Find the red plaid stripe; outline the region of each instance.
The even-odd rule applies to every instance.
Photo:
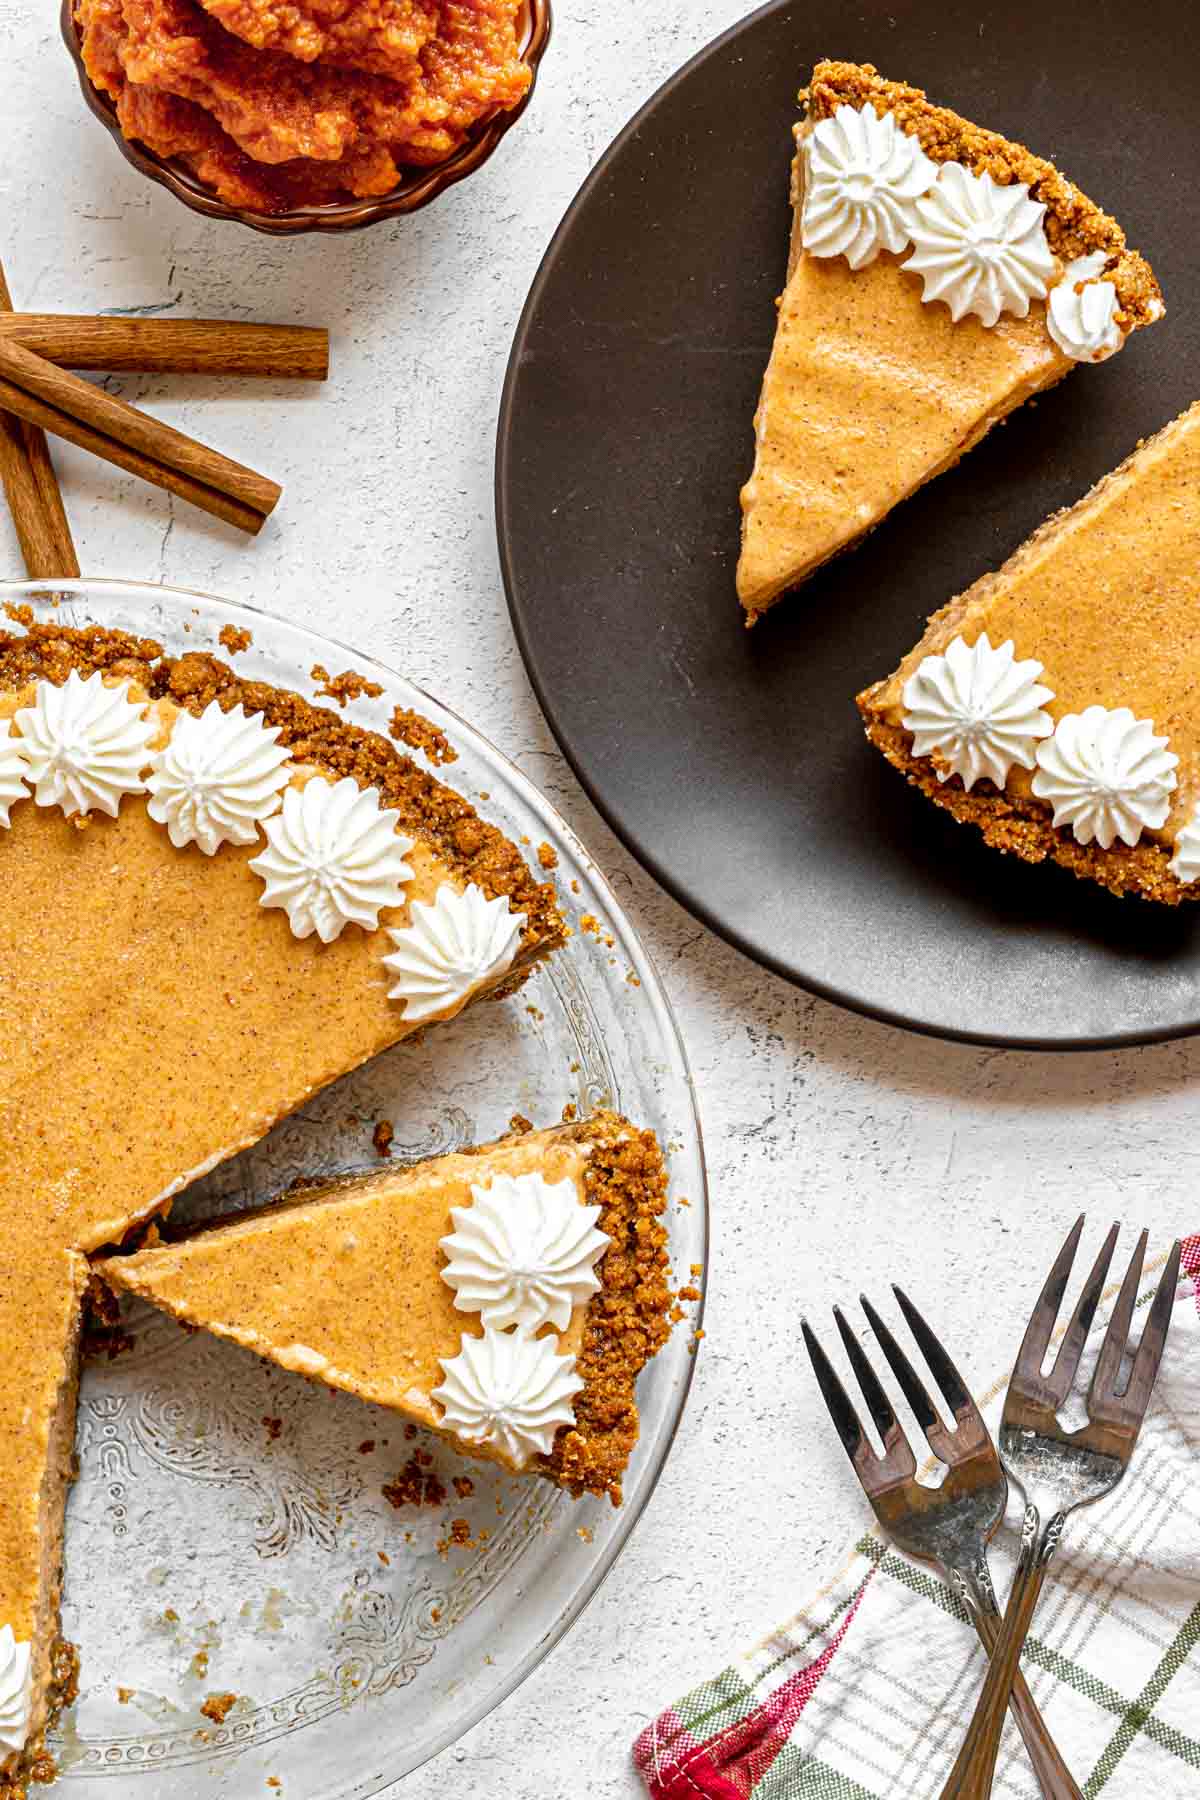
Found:
[[[640,1736],[634,1747],[634,1760],[655,1800],[748,1800],[788,1741],[794,1725],[809,1702],[845,1636],[874,1574],[873,1569],[860,1587],[837,1632],[817,1658],[774,1690],[764,1704],[699,1745],[675,1712],[665,1713]],[[660,1747],[665,1738],[671,1745],[665,1761]]]

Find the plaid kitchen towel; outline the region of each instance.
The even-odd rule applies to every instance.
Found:
[[[937,1800],[982,1680],[982,1652],[966,1618],[933,1573],[904,1559],[870,1531],[814,1600],[745,1656],[687,1695],[642,1732],[633,1754],[653,1800]],[[1197,1800],[1200,1790],[1200,1235],[1184,1243],[1184,1270],[1167,1351],[1131,1472],[1113,1496],[1073,1517],[1044,1590],[1024,1662],[1028,1682],[1087,1800]],[[1008,1800],[1038,1800],[1038,1790],[1015,1728],[1006,1730],[994,1792]],[[998,1584],[1011,1574],[1017,1504],[993,1558]],[[1002,1382],[984,1406],[994,1426],[1003,1400]],[[1143,1317],[1158,1275],[1152,1270],[1142,1290]]]

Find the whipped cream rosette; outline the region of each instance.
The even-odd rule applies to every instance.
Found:
[[[14,721],[23,744],[29,780],[38,806],[60,807],[67,816],[86,815],[93,810],[115,818],[123,796],[146,791],[143,773],[150,760],[149,746],[157,727],[146,715],[146,703],[129,700],[129,682],[110,686],[98,670],[84,679],[73,669],[62,686],[44,680],[37,684],[33,705],[17,710]]]
[[[1013,765],[1034,769],[1036,743],[1051,734],[1054,722],[1042,708],[1054,692],[1038,682],[1044,666],[1034,659],[1016,661],[1012,639],[994,649],[984,632],[971,647],[958,635],[942,654],[925,657],[903,688],[903,726],[914,735],[913,751],[918,756],[936,756],[935,768],[941,780],[959,774],[967,791],[984,775],[1002,788]]]
[[[400,814],[383,808],[376,788],[360,788],[351,776],[332,784],[321,777],[312,777],[301,787],[286,790],[281,812],[264,822],[267,848],[248,864],[265,882],[260,905],[286,909],[292,932],[301,939],[315,933],[326,943],[334,941],[350,922],[372,931],[378,927],[380,910],[401,904],[406,883],[412,879],[412,869],[405,859],[415,842],[397,831]]]
[[[1125,336],[1117,317],[1119,304],[1115,284],[1102,276],[1106,261],[1105,253],[1098,251],[1068,263],[1061,279],[1050,291],[1047,312],[1047,327],[1052,338],[1064,354],[1077,361],[1101,362],[1122,348]]]
[[[10,1753],[20,1751],[25,1745],[28,1735],[31,1706],[31,1646],[28,1642],[16,1639],[10,1625],[4,1624],[0,1629],[0,1750]]]
[[[1133,848],[1145,830],[1158,830],[1165,824],[1177,778],[1178,757],[1167,748],[1168,738],[1155,735],[1153,721],[1137,718],[1128,706],[1112,709],[1097,704],[1060,719],[1052,737],[1039,745],[1032,792],[1052,804],[1054,826],[1070,825],[1076,839],[1082,846],[1095,842],[1107,850],[1118,839]]]
[[[1045,299],[1056,267],[1044,229],[1045,206],[1030,199],[1026,183],[996,184],[989,172],[978,176],[957,162],[942,164],[934,187],[913,202],[908,213],[909,234],[914,248],[903,269],[922,276],[924,302],[945,301],[955,323],[972,313],[986,326],[994,326],[1004,311],[1024,319],[1033,299]]]
[[[10,827],[10,806],[29,796],[27,778],[29,765],[27,751],[22,741],[9,733],[7,722],[0,722],[0,826]]]
[[[1183,884],[1190,884],[1200,877],[1200,806],[1197,806],[1180,830],[1175,841],[1174,853],[1170,863],[1171,870]]]
[[[181,712],[175,721],[168,744],[155,755],[147,781],[150,817],[165,826],[176,849],[195,843],[205,855],[213,855],[224,842],[245,845],[258,841],[259,824],[278,810],[281,790],[287,785],[289,754],[278,742],[280,731],[238,705],[225,712],[214,699],[199,716]]]
[[[394,980],[388,997],[402,1001],[404,1018],[415,1023],[462,1006],[470,996],[508,971],[519,947],[526,915],[512,912],[504,895],[488,900],[474,882],[461,892],[448,882],[439,888],[432,903],[413,902],[408,926],[388,929],[393,949],[381,960]]]
[[[517,1176],[499,1175],[486,1185],[471,1184],[472,1205],[451,1209],[454,1231],[440,1241],[447,1263],[441,1275],[454,1292],[458,1310],[479,1312],[484,1324],[501,1329],[514,1325],[531,1332],[548,1323],[561,1332],[567,1328],[573,1311],[601,1289],[595,1269],[611,1240],[595,1228],[602,1209],[580,1204],[574,1182],[568,1179],[552,1183],[536,1172]]]
[[[864,268],[883,250],[900,253],[910,241],[906,205],[932,185],[938,171],[915,137],[900,130],[892,114],[879,115],[869,102],[857,108],[844,103],[812,129],[804,143],[805,194],[801,225],[802,244],[813,255],[824,257],[845,255],[851,269]]]
[[[535,1337],[522,1332],[485,1327],[482,1336],[463,1335],[458,1356],[440,1359],[445,1379],[430,1395],[441,1406],[441,1424],[468,1443],[494,1446],[518,1469],[525,1466],[533,1455],[549,1455],[559,1428],[575,1423],[573,1400],[585,1384],[575,1372],[576,1356],[559,1354],[557,1337]]]

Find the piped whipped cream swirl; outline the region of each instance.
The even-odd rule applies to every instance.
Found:
[[[440,1241],[447,1260],[441,1277],[454,1291],[457,1310],[478,1312],[485,1325],[535,1331],[548,1322],[561,1332],[567,1328],[573,1312],[601,1288],[595,1269],[611,1240],[596,1228],[601,1208],[580,1204],[575,1184],[569,1179],[550,1184],[537,1172],[514,1176],[499,1174],[485,1185],[471,1184],[472,1205],[450,1209],[455,1230]]]
[[[45,807],[60,806],[67,817],[95,810],[115,818],[124,795],[145,792],[143,772],[150,761],[149,744],[156,732],[156,721],[146,718],[146,705],[128,700],[129,682],[110,687],[96,671],[85,680],[73,669],[62,686],[46,681],[38,682],[33,705],[16,712],[15,723],[23,744],[36,804]]]
[[[1158,830],[1164,825],[1177,779],[1178,756],[1167,748],[1168,738],[1155,735],[1152,720],[1137,719],[1129,707],[1110,709],[1097,704],[1060,719],[1052,736],[1039,746],[1031,791],[1052,804],[1054,826],[1070,825],[1077,841],[1084,846],[1094,841],[1107,850],[1118,837],[1131,848],[1137,844],[1144,830]]]
[[[399,905],[414,871],[404,859],[415,843],[397,831],[400,813],[382,808],[377,788],[361,789],[351,776],[332,784],[316,775],[299,788],[286,789],[281,812],[262,823],[268,847],[248,864],[265,882],[260,905],[286,909],[292,932],[300,939],[316,933],[325,944],[334,941],[350,922],[374,931],[382,908]]]
[[[280,790],[288,784],[288,752],[278,744],[279,728],[266,726],[259,715],[248,716],[241,704],[225,712],[214,699],[198,717],[184,712],[177,717],[168,744],[155,755],[147,782],[151,797],[147,808],[152,819],[166,826],[172,844],[178,849],[194,843],[209,857],[225,842],[246,845],[257,841],[259,824],[278,810]]]
[[[1118,299],[1114,282],[1101,278],[1106,260],[1105,252],[1098,251],[1068,263],[1061,279],[1050,291],[1047,312],[1047,327],[1052,338],[1065,355],[1075,360],[1101,362],[1123,347],[1124,334],[1116,318]]]
[[[10,810],[12,805],[30,796],[26,778],[28,771],[28,759],[25,747],[21,740],[10,734],[7,720],[0,719],[0,826],[10,827]]]
[[[985,632],[969,648],[960,634],[947,646],[944,654],[927,656],[903,685],[904,727],[913,734],[913,754],[937,757],[933,765],[941,781],[957,773],[968,791],[981,776],[1002,788],[1013,765],[1034,769],[1036,743],[1052,734],[1053,722],[1042,706],[1054,697],[1052,690],[1038,683],[1044,666],[1035,660],[1016,661],[1012,639],[994,649]]]
[[[1189,884],[1200,877],[1200,806],[1197,806],[1176,837],[1174,853],[1169,865],[1172,871],[1182,883]]]
[[[804,191],[800,230],[803,247],[817,258],[844,255],[852,271],[868,265],[884,250],[897,254],[913,247],[904,268],[922,277],[924,303],[945,302],[955,323],[973,313],[989,328],[1006,312],[1024,319],[1034,299],[1047,299],[1047,328],[1056,345],[1073,360],[1102,361],[1122,347],[1125,335],[1117,319],[1119,304],[1114,282],[1101,278],[1107,256],[1101,250],[1075,260],[1060,272],[1043,225],[1047,206],[1031,199],[1028,183],[997,184],[988,170],[978,175],[959,162],[934,163],[924,152],[917,136],[901,129],[892,113],[878,114],[870,101],[857,108],[844,103],[808,131],[803,141]]]
[[[915,137],[900,130],[892,113],[878,115],[869,101],[857,109],[845,103],[813,127],[804,142],[805,194],[801,220],[801,237],[804,248],[820,258],[845,255],[851,269],[857,270],[873,261],[882,249],[898,254],[910,242],[906,205],[932,186],[938,171]]]
[[[959,163],[949,162],[940,167],[936,183],[907,208],[908,228],[914,250],[902,268],[922,276],[924,302],[945,301],[955,323],[973,312],[985,326],[994,326],[1003,311],[1024,319],[1034,298],[1045,299],[1056,267],[1043,224],[1046,207],[1030,199],[1027,183],[997,185],[989,174],[975,175]]]
[[[31,1647],[28,1641],[16,1640],[10,1625],[6,1624],[0,1628],[0,1749],[7,1753],[19,1752],[24,1746],[28,1736],[31,1713]]]
[[[511,912],[505,895],[488,900],[477,885],[471,882],[461,893],[450,883],[441,884],[432,903],[413,902],[408,926],[388,929],[394,950],[381,960],[395,980],[388,997],[403,1002],[403,1018],[414,1023],[460,1008],[472,995],[507,971],[516,956],[526,915]]]
[[[486,1325],[482,1336],[463,1336],[459,1355],[440,1360],[445,1378],[430,1396],[443,1409],[440,1424],[468,1443],[495,1446],[515,1468],[523,1468],[533,1455],[549,1455],[559,1428],[575,1423],[573,1398],[585,1385],[575,1372],[576,1356],[560,1354],[556,1336],[535,1337],[519,1331],[502,1332]]]

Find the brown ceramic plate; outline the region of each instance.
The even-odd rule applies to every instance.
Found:
[[[518,106],[492,115],[474,128],[465,144],[442,164],[409,172],[389,194],[302,207],[272,215],[230,206],[205,186],[179,160],[163,158],[123,136],[112,101],[94,87],[83,65],[80,39],[74,16],[74,0],[63,0],[60,19],[63,39],[74,61],[84,99],[132,166],[161,185],[192,210],[210,218],[231,220],[270,235],[291,236],[311,232],[331,233],[353,230],[420,210],[449,188],[475,172],[489,157],[532,98],[540,62],[549,41],[552,27],[551,0],[524,0],[521,53],[534,78]]]
[[[539,271],[516,337],[500,421],[497,518],[512,616],[529,672],[550,723],[591,797],[626,844],[685,906],[759,962],[841,1004],[929,1033],[1009,1045],[1087,1048],[1200,1031],[1200,907],[1164,909],[998,855],[907,786],[864,739],[853,697],[912,646],[927,615],[1012,551],[1049,513],[1076,500],[1136,444],[1200,396],[1200,294],[1194,245],[1200,140],[1193,0],[1058,0],[1053,9],[982,0],[961,8],[926,0],[774,0],[710,46],[662,88],[609,149],[569,211]],[[1008,423],[747,633],[734,594],[739,488],[751,466],[753,413],[787,257],[789,160],[797,90],[824,55],[866,61],[1049,156],[1118,217],[1161,275],[1168,315],[1103,367],[1082,369]]]

